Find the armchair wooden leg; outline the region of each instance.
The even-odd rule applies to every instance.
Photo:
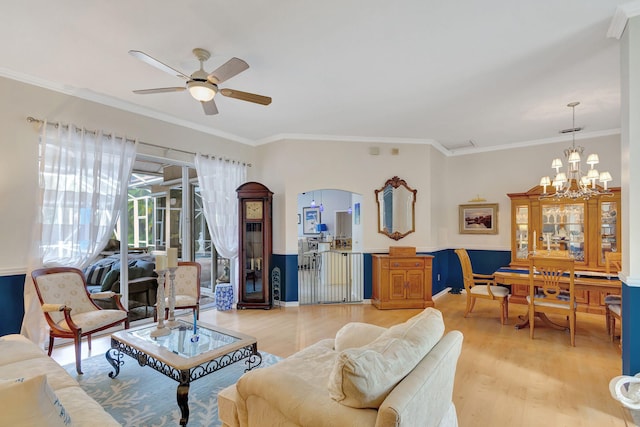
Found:
[[[81,369],[81,330],[77,330],[75,335],[74,338],[75,354],[76,360],[76,369],[78,374],[82,376],[83,373]]]
[[[88,336],[87,334],[88,350],[91,351],[91,334],[89,334]]]
[[[48,355],[49,356],[51,356],[53,348],[54,339],[53,335],[50,334],[49,338]]]

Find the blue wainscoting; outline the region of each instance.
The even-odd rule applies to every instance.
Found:
[[[428,254],[433,256],[432,294],[436,294],[448,287],[459,290],[463,288],[462,273],[458,257],[452,248],[423,254]],[[272,260],[273,267],[279,267],[281,271],[281,279],[282,287],[281,292],[283,302],[294,302],[298,301],[297,255],[284,255],[274,254]],[[474,271],[481,274],[490,274],[494,272],[500,267],[510,264],[511,251],[482,250],[468,250]],[[365,253],[363,258],[364,264],[364,299],[370,299],[372,295],[372,258],[370,253]]]
[[[640,301],[640,287],[630,286],[623,282],[622,285],[622,335],[621,339],[622,343],[622,375],[634,375],[640,372],[640,339],[636,338],[640,336],[640,310],[637,308]]]
[[[22,322],[24,314],[24,288],[25,274],[13,275],[0,277],[0,336],[20,332]]]
[[[469,255],[474,273],[485,274],[493,274],[498,268],[509,265],[511,261],[511,251],[481,250],[467,250]],[[447,279],[447,285],[456,290],[460,290],[464,288],[461,268],[458,256],[452,248],[446,251],[448,255],[448,271],[449,275]]]

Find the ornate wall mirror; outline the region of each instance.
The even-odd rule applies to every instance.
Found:
[[[381,189],[375,190],[376,199],[378,206],[378,231],[395,240],[398,240],[415,231],[415,203],[417,190],[410,188],[405,181],[396,176],[386,181]]]

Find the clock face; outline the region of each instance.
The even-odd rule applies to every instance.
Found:
[[[246,219],[262,219],[263,215],[263,201],[247,201],[245,205],[245,215]]]

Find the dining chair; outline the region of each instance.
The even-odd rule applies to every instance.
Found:
[[[508,300],[509,290],[505,287],[495,285],[494,276],[475,273],[473,273],[472,265],[468,253],[464,248],[454,250],[459,258],[462,269],[463,279],[467,301],[464,317],[466,317],[473,309],[477,298],[484,299],[495,300],[500,302],[500,316],[501,324],[504,324],[508,318]]]
[[[201,265],[195,262],[180,261],[178,264],[175,274],[174,284],[176,289],[175,296],[175,309],[192,309],[198,320],[200,308],[199,304],[200,296],[200,285]],[[168,316],[169,297],[168,292],[170,279],[167,271],[165,283],[165,318],[169,317]],[[154,309],[154,321],[157,321],[157,309]]]
[[[612,342],[615,340],[616,319],[621,327],[622,326],[621,317],[621,295],[607,295],[604,300],[605,306],[605,319],[607,332]],[[621,264],[622,260],[622,252],[609,252],[611,251],[605,253],[605,272],[608,277],[617,276],[618,272],[622,270]]]
[[[85,277],[81,270],[70,267],[52,267],[33,270],[31,276],[47,323],[50,329],[48,353],[49,357],[53,349],[54,338],[65,338],[74,340],[77,373],[82,375],[81,364],[81,339],[86,335],[89,350],[91,350],[91,335],[95,333],[124,323],[125,330],[129,328],[128,313],[120,302],[120,295],[113,292],[103,292],[91,294],[87,290]],[[105,299],[109,297],[115,298],[116,309],[102,309],[92,299]]]
[[[529,271],[533,273],[529,275],[529,295],[527,299],[529,306],[529,316],[530,338],[534,338],[535,319],[536,315],[556,314],[565,315],[568,319],[571,345],[575,347],[576,308],[575,295],[575,258],[566,257],[536,256],[529,257]]]

